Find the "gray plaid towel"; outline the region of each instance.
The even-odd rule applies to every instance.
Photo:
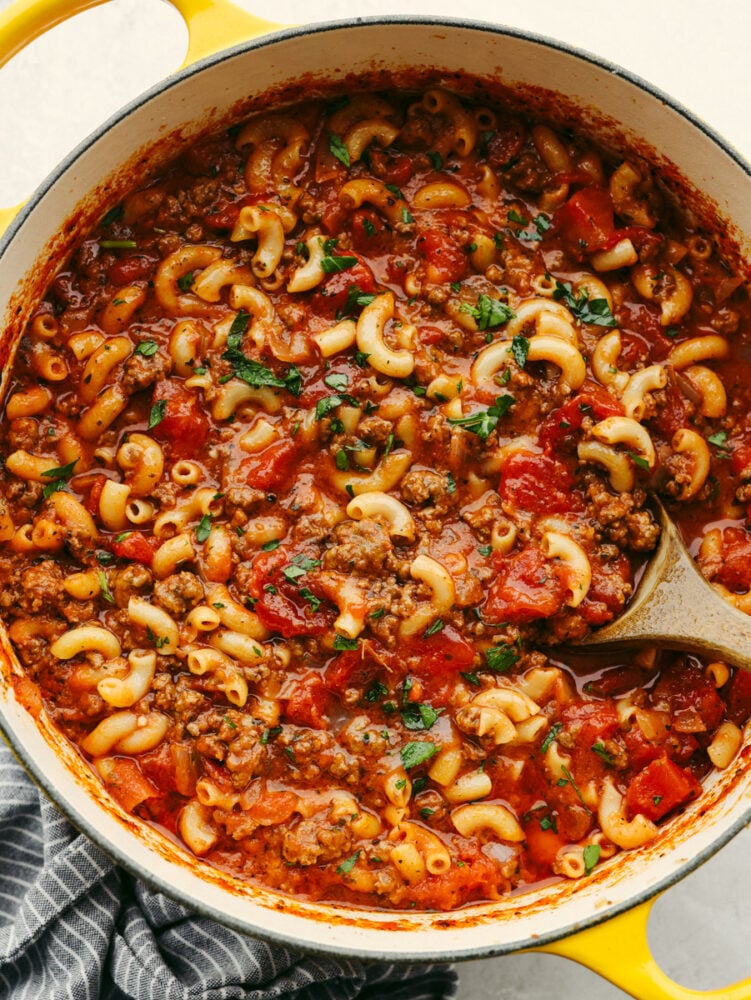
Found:
[[[268,1000],[285,997],[294,1000],[379,1000],[441,1000],[455,996],[457,973],[445,966],[370,964],[355,960],[306,956],[241,935],[193,913],[132,879],[86,838],[77,832],[35,788],[0,738],[0,999],[5,1000]]]

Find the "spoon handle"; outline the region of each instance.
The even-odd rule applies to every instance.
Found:
[[[653,645],[710,656],[751,672],[751,617],[739,611],[715,591],[702,575],[684,546],[672,521],[662,512],[662,540],[639,585],[631,604],[617,620],[593,633],[579,644],[587,648],[628,647]]]

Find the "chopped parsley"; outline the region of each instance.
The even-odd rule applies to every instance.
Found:
[[[105,572],[101,568],[98,572],[98,577],[101,593],[104,599],[109,602],[114,604],[115,602],[114,598],[109,588],[107,578]]]
[[[727,437],[727,433],[723,429],[708,436],[707,441],[717,448],[716,456],[720,458],[729,458],[731,453],[726,447]]]
[[[524,369],[527,359],[530,343],[528,339],[520,334],[513,337],[510,350],[519,368]]]
[[[598,741],[593,744],[591,749],[602,759],[607,766],[612,767],[615,765],[615,757],[609,752],[601,741]]]
[[[323,381],[328,387],[338,391],[345,389],[348,385],[348,377],[342,373],[331,373],[323,377]]]
[[[582,323],[605,327],[614,327],[616,322],[606,299],[590,299],[587,291],[583,289],[576,294],[570,282],[565,282],[555,279],[555,288],[553,292],[553,298],[557,301],[563,301],[574,317]]]
[[[321,268],[325,274],[332,274],[347,270],[358,263],[358,258],[354,256],[348,255],[340,256],[327,254],[321,260]]]
[[[478,298],[477,305],[473,307],[467,303],[461,303],[460,310],[469,314],[475,319],[479,330],[485,330],[502,325],[515,316],[515,312],[508,305],[482,293]]]
[[[447,489],[449,494],[452,494],[456,492],[457,486],[456,481],[454,477],[451,472],[448,472],[446,476],[447,482]]]
[[[337,393],[330,396],[324,397],[317,402],[315,412],[315,418],[318,422],[341,405],[346,403],[353,406],[359,406],[358,401],[348,394],[342,393]]]
[[[501,673],[507,672],[519,659],[518,652],[506,644],[499,644],[489,647],[486,653],[486,668],[492,672]]]
[[[278,735],[282,732],[282,725],[270,728],[264,729],[260,738],[260,743],[265,746],[269,741]]]
[[[189,292],[195,282],[195,278],[193,272],[188,272],[178,278],[176,283],[181,292]]]
[[[556,739],[562,727],[562,723],[558,722],[552,725],[540,747],[541,752],[545,753]]]
[[[262,551],[274,551],[278,547],[280,543],[280,539],[272,539],[262,544]]]
[[[334,134],[329,134],[328,140],[329,150],[345,167],[349,169],[351,165],[351,160],[348,149],[342,139],[338,136]]]
[[[100,240],[99,244],[102,249],[133,249],[137,248],[137,241],[130,239],[112,239],[108,240]],[[178,279],[178,285],[180,285],[180,279]]]
[[[51,468],[42,472],[42,476],[52,480],[44,486],[42,493],[43,498],[46,499],[55,492],[62,489],[73,474],[74,469],[79,459],[75,459],[64,466]]]
[[[376,297],[375,293],[367,293],[362,290],[358,284],[353,284],[349,286],[345,303],[342,313],[345,315],[353,313],[359,308],[363,308],[371,303]]]
[[[361,850],[359,848],[348,858],[339,865],[336,870],[337,874],[343,875],[347,875],[351,873],[361,854]]]
[[[436,754],[438,747],[433,742],[414,741],[410,741],[401,749],[400,754],[401,760],[405,770],[410,770],[424,763],[430,759]]]
[[[436,618],[425,630],[423,634],[424,638],[427,638],[443,630],[444,624],[440,618]]]
[[[481,410],[467,416],[455,418],[448,418],[448,422],[453,425],[462,427],[466,430],[479,436],[484,442],[496,428],[499,421],[508,411],[515,401],[514,396],[510,394],[504,394],[496,398],[495,404],[485,410]]]
[[[637,466],[641,469],[645,471],[649,471],[650,467],[649,462],[643,457],[633,452],[629,451],[628,450],[627,454]]]
[[[212,528],[212,517],[209,513],[203,515],[196,529],[196,538],[199,543],[204,543],[210,535]]]
[[[167,404],[167,400],[165,398],[164,400],[160,400],[153,404],[150,410],[148,424],[148,430],[152,429],[162,422],[165,417]]]
[[[600,845],[596,844],[589,844],[584,847],[583,854],[583,859],[585,867],[585,875],[590,875],[600,858],[601,850]]]
[[[334,639],[333,648],[337,651],[349,651],[358,649],[359,641],[357,638],[351,639],[337,633]]]
[[[151,340],[141,341],[137,344],[133,354],[139,354],[145,357],[151,357],[157,353],[159,345],[156,341],[149,339]]]
[[[429,730],[437,720],[443,709],[434,709],[431,705],[420,703],[408,703],[400,709],[403,722],[406,728],[410,730]]]

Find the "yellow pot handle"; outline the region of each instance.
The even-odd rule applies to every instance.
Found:
[[[537,949],[532,950],[568,958],[588,968],[638,1000],[748,1000],[751,995],[751,978],[714,990],[705,991],[686,988],[669,978],[660,968],[652,956],[648,943],[647,928],[650,912],[658,896],[608,921]]]
[[[228,46],[277,30],[282,26],[257,17],[243,10],[228,0],[168,0],[182,15],[188,29],[189,43],[183,66],[187,66]],[[103,4],[109,0],[17,0],[0,13],[0,68],[36,38],[74,15]],[[0,235],[1,235],[23,205],[0,209]]]

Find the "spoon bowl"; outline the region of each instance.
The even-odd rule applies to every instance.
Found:
[[[713,589],[702,574],[683,543],[677,528],[660,502],[654,501],[661,527],[661,539],[626,610],[613,622],[595,631],[578,643],[577,647],[598,650],[652,646],[685,651],[720,659],[735,667],[751,671],[751,617],[735,608]]]

